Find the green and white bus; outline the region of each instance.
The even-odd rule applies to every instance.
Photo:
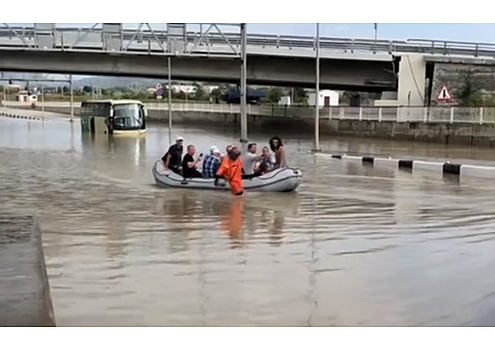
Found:
[[[135,100],[95,100],[82,102],[81,107],[81,128],[82,132],[88,132],[92,134],[125,135],[140,135],[146,133],[146,122],[147,112],[142,102]]]

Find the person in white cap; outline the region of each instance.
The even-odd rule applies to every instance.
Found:
[[[175,144],[171,145],[166,153],[162,158],[165,167],[173,171],[178,174],[181,174],[182,157],[183,151],[183,138],[177,135]]]
[[[207,155],[204,161],[202,170],[202,174],[203,178],[215,178],[219,167],[220,167],[220,163],[221,153],[219,149],[215,146],[211,146],[213,147],[210,147],[210,154]]]

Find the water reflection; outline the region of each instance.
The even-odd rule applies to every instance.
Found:
[[[217,226],[230,240],[233,246],[239,248],[250,241],[257,242],[264,239],[271,245],[281,245],[284,237],[285,214],[298,215],[301,200],[297,194],[274,196],[271,201],[262,201],[261,196],[232,197],[225,193],[168,190],[156,196],[156,209],[158,214],[166,219],[168,225],[172,225],[174,231],[171,235],[172,251],[187,250],[187,242],[190,238],[189,236],[197,225],[197,221],[210,223],[212,229]]]
[[[244,222],[243,218],[244,212],[244,198],[233,198],[230,203],[228,212],[220,215],[220,226],[227,236],[232,240],[233,246],[240,246],[243,242],[244,238],[243,231]]]

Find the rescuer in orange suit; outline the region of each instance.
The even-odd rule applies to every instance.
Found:
[[[230,183],[231,190],[234,195],[242,195],[243,193],[242,181],[243,165],[242,160],[240,157],[241,151],[235,146],[231,148],[230,147],[227,156],[223,160],[217,172],[217,176],[215,180],[215,186],[217,186],[219,178],[223,178]]]

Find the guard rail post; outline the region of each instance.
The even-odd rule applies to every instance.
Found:
[[[482,125],[483,123],[483,107],[480,107],[479,114],[479,124]]]
[[[450,124],[453,124],[454,120],[454,107],[451,107],[450,110]]]
[[[428,107],[424,107],[424,123],[427,123],[428,121]]]
[[[382,107],[379,107],[378,114],[378,121],[381,122],[382,120]]]
[[[359,107],[359,121],[362,121],[363,111],[363,107]]]

